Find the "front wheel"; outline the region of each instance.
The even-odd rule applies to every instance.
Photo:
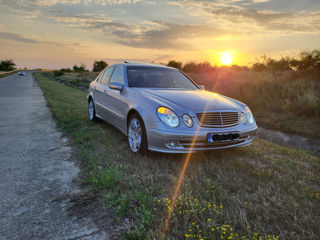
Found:
[[[143,121],[139,115],[138,114],[134,114],[130,117],[128,127],[128,142],[131,150],[135,153],[145,154],[147,151],[147,139],[145,127]]]
[[[96,114],[93,100],[91,98],[88,103],[88,117],[90,121],[95,120],[96,120]]]

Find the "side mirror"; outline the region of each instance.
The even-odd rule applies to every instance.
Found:
[[[200,89],[201,90],[205,90],[205,86],[203,85],[199,85]]]
[[[110,89],[112,89],[120,91],[123,89],[123,85],[119,83],[115,82],[110,82],[112,83],[108,83],[110,84],[108,85]]]

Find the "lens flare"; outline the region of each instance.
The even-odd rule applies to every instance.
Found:
[[[173,194],[172,199],[168,213],[164,226],[160,240],[165,240],[166,238],[166,234],[168,230],[170,224],[172,213],[174,209],[178,196],[180,192],[181,187],[184,177],[190,161],[191,156],[191,152],[189,152],[186,156],[183,166],[181,170],[179,178]],[[191,148],[193,148],[195,143],[196,142],[198,138],[198,134],[200,129],[200,126],[199,125],[196,129],[195,134],[192,140]],[[208,106],[209,102],[208,102],[205,108],[205,112],[208,108]],[[204,115],[203,115],[200,120],[200,122],[202,122]]]

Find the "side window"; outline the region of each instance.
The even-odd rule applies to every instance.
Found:
[[[123,76],[123,72],[121,67],[119,66],[117,66],[114,71],[111,78],[110,82],[114,82],[122,84],[124,84]]]
[[[103,74],[100,79],[100,82],[103,84],[108,85],[110,78],[111,75],[113,71],[114,67],[111,67],[107,69]]]
[[[103,72],[102,72],[97,76],[97,80],[96,81],[100,83],[101,81],[101,79],[103,75],[105,72],[104,70]]]

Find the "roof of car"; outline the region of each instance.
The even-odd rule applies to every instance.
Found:
[[[144,62],[130,61],[125,61],[121,64],[123,64],[127,66],[140,66],[155,67],[170,68],[172,68],[161,64],[151,63]]]

